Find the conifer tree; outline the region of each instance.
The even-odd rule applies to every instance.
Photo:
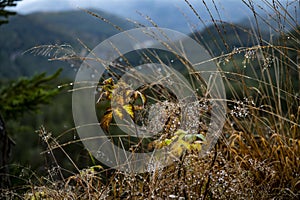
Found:
[[[55,74],[48,76],[44,73],[36,75],[30,78],[21,78],[17,80],[12,81],[8,84],[1,84],[0,91],[0,188],[9,187],[10,183],[9,178],[9,173],[7,165],[9,164],[9,159],[13,145],[15,145],[15,143],[11,137],[8,130],[6,130],[5,121],[11,120],[15,120],[19,117],[26,112],[34,112],[38,111],[41,105],[50,103],[52,98],[58,93],[58,89],[51,86],[49,82],[58,77],[61,71],[62,70],[58,70]],[[16,2],[21,0],[0,0],[0,26],[8,22],[8,17],[17,13],[15,12],[5,10],[6,7],[16,6]]]
[[[8,23],[8,17],[12,15],[16,15],[16,12],[12,11],[6,10],[4,9],[8,7],[13,7],[17,5],[16,2],[21,0],[0,0],[0,25],[3,24]]]

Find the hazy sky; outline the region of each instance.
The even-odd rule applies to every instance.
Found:
[[[147,3],[151,2],[153,4],[158,4],[164,2],[175,4],[179,2],[183,2],[183,0],[23,0],[19,2],[18,1],[16,9],[20,13],[27,13],[37,11],[57,11],[62,10],[75,9],[79,7],[88,8],[96,8],[106,10],[111,10],[112,12],[120,10],[124,10],[126,8],[131,7],[135,7],[136,4]],[[195,0],[191,0],[192,3]]]
[[[12,9],[22,14],[26,14],[31,12],[42,11],[58,11],[74,9],[78,9],[78,7],[85,8],[89,8],[100,9],[111,12],[117,14],[126,15],[126,12],[135,12],[137,7],[140,5],[147,5],[151,4],[151,8],[158,7],[163,4],[168,4],[171,6],[187,7],[187,4],[182,0],[23,0],[17,3],[17,7]],[[230,2],[241,2],[241,0],[215,0],[216,4],[227,7],[230,7]],[[193,4],[202,4],[200,0],[188,0]],[[210,0],[205,2],[210,2]]]
[[[186,19],[200,22],[186,3],[184,0],[23,0],[17,3],[17,7],[10,8],[21,14],[27,14],[33,12],[52,11],[79,10],[79,8],[100,9],[123,17],[140,21],[145,18],[138,14],[137,11],[152,18],[156,22],[162,21],[162,17],[165,17],[164,21],[169,20],[167,24],[172,28],[176,27],[176,23],[180,24],[181,23],[187,24]],[[250,18],[254,15],[247,6],[241,2],[243,0],[214,0],[215,3],[220,13],[216,13],[215,7],[211,2],[213,0],[206,0],[207,5],[214,16],[219,19],[219,14],[221,19],[228,22],[238,22],[246,18]],[[188,0],[194,7],[204,20],[210,20],[209,14],[202,1],[203,0]],[[174,15],[175,11],[177,14],[182,13],[187,17],[182,17],[182,14],[178,18],[178,15]],[[263,6],[262,1],[258,0],[253,0]],[[166,24],[158,24],[163,26]]]

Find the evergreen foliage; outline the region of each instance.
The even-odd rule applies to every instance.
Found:
[[[16,12],[5,10],[5,7],[11,7],[16,6],[16,1],[21,1],[19,0],[0,0],[0,25],[3,24],[8,23],[8,17],[12,15],[15,15],[16,13]]]
[[[46,104],[50,103],[51,98],[58,94],[58,88],[52,88],[49,84],[50,81],[58,77],[62,70],[60,68],[55,74],[48,76],[44,73],[36,75],[31,78],[20,78],[19,80],[11,82],[10,84],[0,89],[0,106],[1,104],[0,110],[6,118],[15,118],[26,112],[38,111],[38,110],[42,104]]]

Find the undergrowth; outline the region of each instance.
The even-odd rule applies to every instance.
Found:
[[[205,157],[199,157],[199,146],[188,146],[180,152],[181,156],[168,166],[162,167],[155,167],[148,171],[140,174],[130,173],[114,170],[95,162],[93,166],[80,169],[69,155],[65,152],[66,159],[73,165],[74,171],[68,171],[62,168],[57,162],[53,151],[60,150],[64,152],[64,147],[81,141],[77,140],[61,143],[42,127],[38,132],[46,147],[45,152],[53,161],[47,175],[40,176],[29,169],[23,168],[27,175],[19,178],[23,185],[1,190],[1,198],[30,199],[296,199],[300,197],[300,107],[299,86],[300,72],[298,60],[299,50],[299,29],[296,18],[290,13],[290,8],[297,7],[297,1],[291,1],[286,4],[280,1],[268,1],[264,0],[257,3],[251,0],[242,2],[253,12],[252,30],[244,29],[248,34],[248,38],[256,45],[246,46],[237,33],[234,40],[240,41],[240,46],[228,46],[227,41],[227,32],[223,29],[226,23],[211,14],[211,19],[217,31],[217,36],[222,42],[213,44],[218,49],[222,49],[222,55],[215,55],[214,52],[200,35],[194,34],[195,38],[209,49],[213,60],[218,66],[226,87],[227,99],[226,121],[221,135],[215,148]],[[176,115],[176,99],[171,100],[174,96],[162,86],[158,84],[132,91],[128,97],[132,102],[132,106],[126,107],[125,112],[129,113],[139,124],[148,123],[141,120],[141,116],[148,115],[142,111],[147,108],[143,99],[144,94],[149,102],[161,102],[165,112],[171,120],[170,124],[165,124],[164,131],[151,140],[143,144],[146,150],[166,146],[178,139],[178,122],[181,118]],[[100,91],[105,92],[105,100],[98,114],[99,121],[105,118],[106,124],[101,126],[109,132],[116,131],[114,121],[108,118],[110,110],[108,103],[111,90],[115,89],[110,82],[112,88]],[[117,68],[120,73],[124,72],[124,63],[114,63],[114,70],[106,73],[117,81],[120,75],[115,73]],[[210,116],[209,104],[204,104],[209,100],[203,97],[198,99],[202,106],[194,108],[204,110],[202,115]],[[262,24],[268,27],[271,32],[276,35],[277,40],[263,38],[261,28]],[[208,123],[204,118],[196,133],[206,136]],[[142,151],[136,147],[139,143],[128,138],[121,141],[127,142],[128,148],[135,146],[134,151]],[[185,0],[200,22],[204,23],[199,13],[189,1]],[[62,60],[80,58],[75,56],[74,52],[68,57],[59,57],[53,59]],[[191,70],[186,66],[189,76],[197,76],[200,72]],[[155,58],[161,62],[160,58],[150,52],[153,57],[143,54],[148,61]],[[259,13],[264,13],[277,23],[270,23]],[[121,136],[111,135],[113,141],[117,143]],[[243,28],[231,24],[233,29],[238,30]],[[214,1],[214,12],[220,12]],[[96,14],[88,12],[94,16],[106,21]],[[150,23],[155,24],[150,17],[146,16]],[[106,82],[98,87],[108,86]],[[209,14],[212,8],[206,7]],[[168,106],[173,108],[166,112]],[[200,81],[195,77],[194,81]]]

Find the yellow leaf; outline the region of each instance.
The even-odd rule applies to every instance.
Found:
[[[115,107],[113,110],[114,114],[120,118],[120,119],[124,119],[122,118],[124,117],[122,109],[119,107]]]
[[[178,156],[179,157],[182,153],[184,149],[179,145],[181,144],[175,143],[171,148],[171,149],[170,153],[174,156]]]
[[[112,92],[107,92],[109,91],[105,92],[107,100],[111,100],[112,98]]]
[[[135,101],[138,97],[139,96],[142,102],[143,107],[145,104],[146,104],[147,100],[146,96],[142,93],[138,91],[135,91],[134,95]]]
[[[155,142],[155,147],[156,149],[160,149],[164,147],[164,145],[162,141],[159,141]]]
[[[189,150],[190,150],[190,144],[181,139],[178,139],[178,140],[174,142],[174,143],[171,147],[171,153],[176,156],[182,156],[180,155],[184,152],[182,151]]]
[[[103,81],[104,86],[105,85],[109,85],[113,86],[114,85],[113,80],[112,78],[109,78]]]
[[[197,152],[200,152],[202,147],[202,143],[197,143],[199,142],[191,144],[191,149],[189,150],[193,150]]]
[[[132,96],[134,93],[134,91],[132,90],[126,89],[128,90],[125,90],[124,98],[124,102],[127,103],[129,103],[132,98]]]
[[[102,85],[103,90],[108,92],[111,93],[112,93],[112,92],[115,88],[115,86],[112,78],[109,78],[103,81],[103,87]]]
[[[107,132],[109,132],[109,127],[112,120],[113,113],[110,109],[107,111],[106,112],[102,118],[101,121],[100,125],[102,129],[103,129]]]
[[[89,168],[94,171],[97,170],[102,170],[104,168],[100,165],[95,165]]]
[[[165,145],[167,146],[171,144],[172,140],[170,139],[165,139],[164,142]]]
[[[134,119],[135,115],[134,117],[134,112],[133,105],[129,104],[125,105],[123,107],[125,111],[129,114],[132,119]]]

